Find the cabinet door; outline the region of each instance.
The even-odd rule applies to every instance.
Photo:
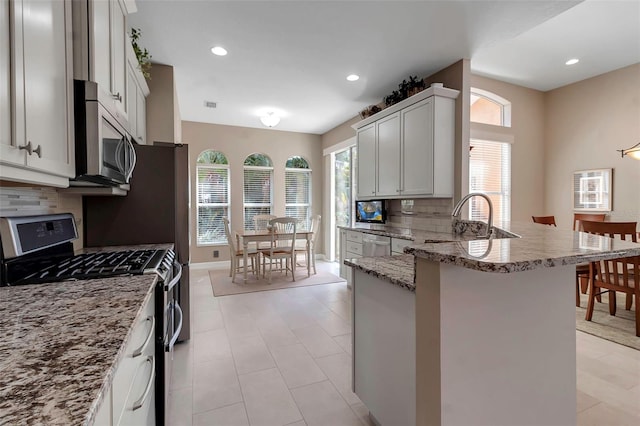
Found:
[[[357,172],[358,198],[362,198],[371,197],[376,195],[376,131],[375,122],[363,128],[357,130],[357,136]]]
[[[433,164],[434,160],[433,117],[433,98],[428,98],[402,111],[403,137],[402,157],[403,161],[402,195],[426,195],[433,194],[434,186]]]
[[[124,7],[119,0],[111,0],[111,34],[112,56],[112,94],[114,97],[116,105],[126,114],[125,108],[126,72],[127,74],[125,42],[129,41],[126,35],[126,13]]]
[[[134,135],[139,144],[146,144],[146,99],[144,94],[142,90],[138,87],[136,93],[137,98],[136,105],[136,127],[137,131]]]
[[[24,164],[25,160],[25,155],[24,151],[19,151],[12,141],[12,131],[13,125],[11,121],[11,81],[10,77],[11,73],[11,43],[9,6],[9,2],[4,1],[0,3],[0,161],[4,163]]]
[[[378,183],[376,195],[383,196],[397,196],[400,192],[400,113],[395,113],[376,122],[377,128],[377,169]]]
[[[127,63],[127,68],[126,93],[126,99],[125,103],[126,107],[126,112],[128,116],[128,120],[130,127],[130,132],[135,138],[137,134],[137,122],[136,118],[137,106],[136,104],[137,100],[137,85],[134,70],[131,63]]]
[[[90,63],[94,66],[90,73],[103,91],[112,92],[111,75],[111,71],[110,20],[110,2],[105,0],[102,1],[93,1],[89,2],[91,8],[92,22],[93,26],[90,30],[90,35],[93,39],[93,50],[91,53]]]
[[[24,110],[26,134],[26,142],[31,144],[34,150],[39,149],[39,154],[34,152],[26,157],[29,168],[42,170],[55,175],[74,177],[75,170],[74,146],[71,117],[73,109],[72,74],[71,0],[23,0],[23,18]],[[43,25],[43,20],[50,24]]]

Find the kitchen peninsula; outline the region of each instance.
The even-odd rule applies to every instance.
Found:
[[[353,268],[354,390],[380,424],[452,425],[475,424],[505,424],[576,425],[575,297],[575,264],[601,259],[640,255],[640,245],[623,241],[539,225],[514,223],[499,227],[519,237],[464,241],[453,235],[442,235],[439,243],[417,244],[407,247],[403,256],[353,259],[344,262]]]

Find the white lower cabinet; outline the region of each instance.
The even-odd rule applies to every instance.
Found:
[[[144,306],[140,317],[133,326],[129,340],[126,344],[123,356],[118,365],[114,374],[111,388],[109,392],[98,411],[95,425],[120,425],[151,426],[155,425],[155,339],[154,294],[148,301]]]

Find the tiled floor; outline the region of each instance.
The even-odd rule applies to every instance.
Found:
[[[351,363],[350,294],[344,283],[310,286],[213,298],[207,270],[191,270],[192,323],[192,340],[176,346],[173,380],[170,390],[169,416],[171,425],[280,425],[311,426],[370,425],[367,409],[350,389]],[[640,425],[640,352],[577,331],[578,425]],[[317,267],[337,273],[337,264],[319,262]]]

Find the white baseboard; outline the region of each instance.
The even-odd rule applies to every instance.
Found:
[[[190,263],[190,270],[198,270],[205,269],[209,270],[228,269],[230,268],[230,261],[217,261],[215,262],[206,262],[194,263]]]

